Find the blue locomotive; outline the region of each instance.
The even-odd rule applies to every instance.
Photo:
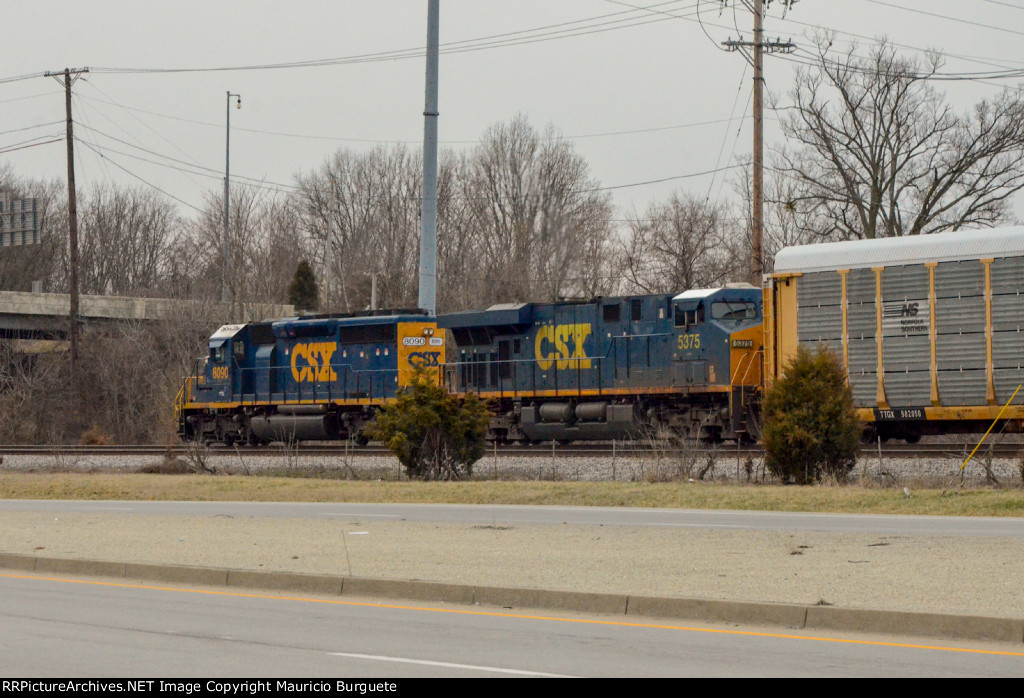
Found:
[[[445,361],[444,333],[436,333],[435,319],[418,310],[314,316],[222,326],[208,339],[208,354],[199,360],[179,392],[175,407],[181,438],[207,442],[256,444],[277,441],[353,439],[365,444],[364,430],[380,404],[395,397],[397,390],[408,383],[416,367],[440,367]]]
[[[750,440],[755,432],[752,418],[762,379],[762,290],[743,284],[714,289],[689,290],[683,293],[605,298],[582,302],[499,304],[485,310],[461,312],[438,316],[437,327],[451,330],[456,348],[444,371],[447,389],[456,393],[473,393],[489,400],[494,412],[489,438],[497,441],[598,440],[638,436],[650,425],[663,425],[692,438]]]

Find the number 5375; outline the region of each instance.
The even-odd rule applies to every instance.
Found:
[[[701,345],[700,342],[700,334],[682,334],[678,336],[678,349],[682,350],[689,349],[699,349]]]

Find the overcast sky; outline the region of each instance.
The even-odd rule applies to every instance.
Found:
[[[110,181],[158,188],[180,200],[183,215],[202,205],[205,191],[221,192],[224,166],[226,91],[242,94],[242,108],[231,110],[231,175],[264,180],[267,186],[293,185],[295,174],[313,171],[337,148],[370,149],[376,144],[401,142],[422,149],[427,2],[423,0],[109,0],[77,1],[35,0],[5,4],[0,83],[0,156],[24,177],[66,177],[66,155],[63,141],[64,117],[63,87],[40,73],[87,65],[93,70],[75,85],[77,182],[85,189]],[[522,112],[538,129],[550,124],[571,141],[625,215],[682,189],[713,198],[729,195],[725,174],[692,176],[731,164],[733,156],[751,152],[751,70],[741,55],[721,50],[723,40],[751,37],[752,18],[746,10],[710,0],[628,0],[441,0],[439,130],[442,147],[467,150],[492,125]],[[886,35],[908,54],[936,48],[948,56],[943,72],[963,76],[1024,67],[1024,0],[802,0],[784,13],[780,1],[772,4],[765,23],[767,37],[793,40],[800,49],[791,56],[766,58],[766,84],[785,108],[794,71],[814,50],[809,37],[820,28],[837,31],[836,49]],[[1021,80],[1017,78],[936,82],[959,111]],[[767,144],[779,142],[775,112],[766,111]],[[312,61],[331,63],[315,67],[253,68]]]

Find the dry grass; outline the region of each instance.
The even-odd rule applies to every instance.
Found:
[[[941,495],[939,489],[912,490],[909,499],[901,488],[860,487],[855,485],[795,487],[701,483],[494,481],[435,483],[383,481],[350,481],[287,477],[84,473],[0,473],[0,499],[34,499],[359,502],[568,505],[638,507],[928,515],[1024,516],[1024,489],[972,488]]]

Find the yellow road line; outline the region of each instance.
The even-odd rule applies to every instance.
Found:
[[[195,589],[189,589],[111,582],[104,582],[24,575],[0,574],[4,578],[51,581],[102,586],[245,598],[292,601],[358,607],[367,607],[465,615],[560,622],[622,627],[658,629],[729,635],[824,642],[846,644],[994,655],[1024,657],[1024,652],[1017,652],[878,641],[819,637],[779,633],[703,628],[688,626],[546,616],[457,609],[442,609],[394,604],[297,597]]]

